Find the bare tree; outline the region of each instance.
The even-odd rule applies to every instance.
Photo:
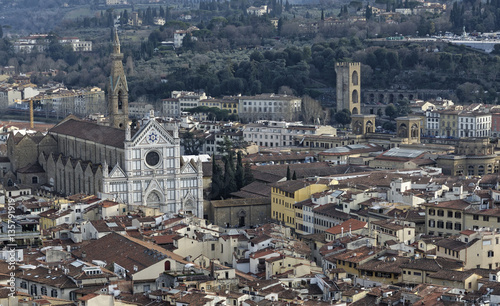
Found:
[[[302,99],[302,114],[304,123],[310,123],[317,124],[318,120],[323,122],[324,124],[324,120],[325,114],[321,105],[320,102],[314,99],[307,95],[305,95]]]

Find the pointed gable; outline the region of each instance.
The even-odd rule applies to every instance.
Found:
[[[110,171],[109,177],[114,178],[125,178],[126,176],[124,172],[118,164]]]
[[[147,122],[134,136],[131,140],[134,146],[139,145],[148,145],[157,144],[172,145],[174,144],[174,140],[172,136],[164,127],[153,118]]]
[[[184,164],[182,167],[180,172],[183,174],[185,174],[198,173],[198,172],[197,168],[193,159],[191,159],[190,162]]]

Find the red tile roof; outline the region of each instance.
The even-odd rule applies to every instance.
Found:
[[[326,230],[327,233],[333,234],[335,235],[343,233],[341,232],[347,233],[350,229],[351,231],[356,230],[358,230],[363,228],[366,227],[367,223],[359,220],[354,219],[350,219],[338,225],[332,227]]]

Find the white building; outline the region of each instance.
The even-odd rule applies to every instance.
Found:
[[[179,117],[183,111],[193,108],[198,107],[201,100],[208,99],[204,92],[200,93],[184,91],[172,91],[171,98],[162,100],[163,115],[171,117]]]
[[[194,31],[200,30],[196,27],[192,26],[185,30],[176,30],[174,33],[174,46],[175,48],[179,48],[182,47],[184,37],[189,34],[190,34]],[[192,37],[192,39],[195,39],[195,37]]]
[[[301,135],[315,135],[328,134],[336,137],[336,129],[330,126],[304,125],[300,122],[295,122],[273,121],[262,120],[257,122],[246,125],[243,131],[243,140],[252,143],[254,143],[260,146],[273,147],[281,147],[294,145],[294,137]]]
[[[489,113],[479,112],[475,111],[471,112],[467,112],[463,111],[458,116],[458,133],[459,137],[491,137],[491,114]]]
[[[262,16],[267,13],[268,13],[268,9],[267,5],[263,5],[259,7],[249,6],[251,7],[247,8],[247,14],[252,15]],[[269,11],[271,11],[270,8]]]
[[[168,131],[151,116],[150,120],[131,138],[130,128],[127,128],[124,147],[124,170],[117,163],[110,172],[106,163],[103,168],[103,197],[114,198],[119,202],[123,202],[133,206],[139,206],[153,214],[169,212],[175,213],[182,212],[203,218],[203,195],[202,168],[201,159],[196,160],[192,159],[185,162],[181,159],[180,150],[180,140],[178,134],[178,130]]]
[[[238,97],[239,103],[239,108],[238,113],[240,118],[253,121],[254,120],[283,120],[288,121],[295,120],[298,116],[302,109],[302,101],[300,97],[286,95],[280,95],[271,93],[273,94],[264,94],[253,96],[244,96]]]
[[[142,118],[146,116],[151,112],[149,111],[154,110],[154,109],[153,105],[148,103],[142,102],[133,102],[129,103],[129,116],[132,118]]]
[[[439,134],[440,115],[440,111],[428,110],[425,112],[426,116],[426,123],[425,121],[426,127],[425,125],[426,131],[426,135],[431,136],[438,136]]]

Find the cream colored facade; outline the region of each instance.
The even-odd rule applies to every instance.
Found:
[[[431,274],[427,279],[428,283],[442,286],[452,288],[462,289],[472,291],[474,291],[478,289],[478,281],[481,277],[480,275],[474,273],[465,279],[461,280],[456,280],[437,278],[433,278]]]
[[[271,279],[273,275],[277,275],[286,272],[294,277],[300,277],[314,273],[321,273],[322,269],[319,267],[317,267],[315,263],[303,258],[292,257],[288,256],[280,256],[266,260],[266,279]]]
[[[458,235],[464,228],[465,215],[464,217],[465,210],[471,205],[467,202],[462,200],[455,200],[453,201],[448,201],[435,204],[424,204],[426,212],[425,218],[426,222],[426,233],[430,235],[442,236],[453,235]]]
[[[413,223],[401,221],[388,222],[384,221],[374,221],[371,225],[372,232],[371,233],[372,237],[377,238],[377,245],[383,246],[387,242],[392,240],[399,243],[403,243],[409,245],[415,241],[415,227]]]
[[[464,268],[465,270],[477,268],[490,269],[496,269],[500,267],[500,233],[487,231],[477,231],[473,232],[468,230],[463,232],[471,232],[460,236],[460,240],[455,243],[458,247],[449,247],[441,241],[437,244],[436,255],[440,257],[463,261],[465,264]],[[474,238],[479,240],[474,242]]]

